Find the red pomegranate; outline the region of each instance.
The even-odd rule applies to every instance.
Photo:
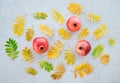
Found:
[[[69,18],[66,23],[68,30],[72,31],[70,32],[75,32],[79,30],[81,27],[81,21],[77,16],[73,16]]]
[[[88,41],[84,40],[82,40],[77,43],[75,48],[77,53],[82,56],[86,56],[90,51],[91,50],[91,46]]]
[[[36,37],[33,41],[32,46],[33,44],[33,49],[36,53],[41,54],[47,51],[49,46],[47,39],[43,37]]]

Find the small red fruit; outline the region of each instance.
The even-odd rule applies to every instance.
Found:
[[[84,56],[85,56],[90,52],[91,48],[91,46],[88,41],[84,40],[79,41],[76,45],[76,51],[79,55]]]
[[[49,46],[47,39],[43,37],[36,37],[33,41],[32,46],[33,44],[33,49],[36,53],[41,54],[47,51]]]
[[[72,31],[70,32],[75,32],[79,30],[81,26],[81,21],[77,16],[73,16],[69,18],[66,23],[68,30]]]

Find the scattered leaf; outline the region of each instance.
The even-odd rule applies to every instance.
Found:
[[[57,64],[56,71],[57,72],[65,73],[65,69],[63,64],[59,64],[58,66]]]
[[[21,36],[23,34],[25,25],[25,20],[24,16],[20,15],[22,16],[17,17],[14,21],[15,21],[15,24],[13,24],[13,34],[18,35],[16,36]]]
[[[105,54],[100,57],[100,62],[105,65],[106,64],[110,61],[110,55],[109,54]]]
[[[55,46],[51,46],[50,49],[47,54],[47,58],[49,59],[53,58],[57,58],[60,54],[60,53],[63,49],[63,45],[61,41],[57,40],[59,41],[55,42]]]
[[[73,54],[72,50],[66,50],[64,54],[65,55],[64,58],[66,62],[66,64],[71,65],[73,65],[75,62],[74,54]]]
[[[83,78],[85,75],[86,73],[86,75],[90,74],[93,70],[93,68],[90,64],[86,63],[83,63],[75,67],[74,71],[74,75],[75,79],[77,76],[77,72],[79,76]]]
[[[27,41],[31,41],[34,35],[34,32],[32,28],[27,28],[27,29],[26,33],[25,38]]]
[[[99,22],[101,18],[102,17],[93,13],[89,13],[87,16],[87,19],[92,22]]]
[[[12,58],[10,59],[14,59],[17,58],[20,51],[16,50],[18,49],[18,46],[15,40],[10,38],[8,39],[10,40],[6,41],[5,48],[6,46],[5,50],[8,56]]]
[[[53,80],[60,80],[58,79],[62,78],[63,73],[65,73],[65,69],[63,65],[64,64],[61,64],[57,66],[56,69],[56,70],[51,76]]]
[[[54,8],[51,12],[53,18],[56,22],[60,24],[64,24],[65,20],[64,17],[59,13],[61,12],[59,12],[55,9]]]
[[[44,24],[40,24],[42,25],[39,25],[39,30],[45,34],[49,36],[51,36],[55,33],[54,32],[51,28]]]
[[[35,12],[34,14],[33,12],[33,17],[36,19],[40,20],[44,20],[49,16],[44,12]]]
[[[31,62],[33,62],[33,58],[34,58],[32,53],[30,49],[26,47],[22,50],[22,54],[23,60]]]
[[[82,12],[82,6],[80,4],[72,2],[71,4],[70,2],[67,8],[72,14],[76,15],[80,15]]]
[[[58,35],[63,39],[70,39],[71,37],[71,33],[65,30],[64,28],[60,28],[58,31]]]
[[[40,61],[39,64],[40,64],[40,68],[41,68],[48,72],[51,72],[53,69],[54,68],[52,64],[46,61]]]
[[[99,57],[102,53],[104,49],[104,45],[100,44],[98,44],[92,51],[92,55],[95,57]]]
[[[80,32],[78,36],[78,39],[82,40],[83,39],[89,35],[89,33],[88,28],[85,28],[81,31]]]
[[[35,75],[39,72],[33,68],[29,67],[27,69],[26,67],[26,72],[31,75]]]
[[[51,76],[53,80],[57,80],[61,78],[62,78],[62,73],[60,72],[54,72]]]
[[[115,44],[115,39],[113,38],[109,38],[108,41],[109,46],[114,46]]]
[[[96,29],[94,32],[94,37],[95,39],[99,39],[106,35],[106,34],[108,31],[108,29],[106,25],[104,24],[99,25],[102,27]]]

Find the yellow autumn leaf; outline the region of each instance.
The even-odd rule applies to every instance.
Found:
[[[27,29],[25,36],[25,38],[27,41],[31,41],[34,35],[34,32],[32,28],[27,28],[26,31]]]
[[[21,15],[17,17],[16,18],[14,21],[15,23],[13,25],[13,34],[18,35],[16,36],[21,36],[23,34],[25,25],[25,19],[23,15]]]
[[[58,35],[63,39],[70,39],[71,37],[71,33],[65,30],[64,28],[60,28],[58,31]]]
[[[105,54],[100,57],[100,62],[105,65],[106,64],[110,61],[110,55],[109,54]]]
[[[31,67],[27,67],[29,68],[26,68],[26,71],[28,74],[35,75],[39,72],[37,70]]]
[[[63,45],[61,41],[58,40],[58,41],[54,43],[54,46],[51,46],[50,49],[47,54],[47,58],[49,59],[53,58],[57,58],[60,54],[63,49]]]
[[[103,37],[107,34],[108,30],[108,28],[105,24],[101,24],[99,28],[97,28],[94,32],[94,37],[95,39],[99,39]]]
[[[66,50],[64,54],[65,55],[64,58],[66,62],[66,64],[71,65],[73,65],[75,62],[74,54],[73,54],[72,50],[68,49],[70,50]]]
[[[42,25],[39,25],[39,30],[45,34],[49,36],[53,36],[54,32],[51,28],[44,24],[40,24]]]
[[[62,78],[63,74],[65,73],[65,69],[63,64],[59,64],[61,65],[57,65],[56,70],[53,74],[51,74],[52,79],[55,80],[60,80],[58,79]]]
[[[89,32],[87,27],[85,28],[81,31],[80,32],[78,36],[78,39],[82,40],[83,39],[89,35]]]
[[[102,17],[93,13],[89,13],[87,16],[87,19],[92,22],[99,22],[101,18]]]
[[[61,13],[55,9],[54,9],[51,11],[52,17],[56,22],[60,24],[64,24],[65,20]]]
[[[89,64],[87,63],[83,63],[75,67],[74,72],[74,76],[76,79],[77,76],[77,72],[80,77],[84,77],[84,76],[89,74],[93,71],[93,67]]]
[[[80,4],[72,2],[71,4],[70,2],[67,8],[72,14],[76,15],[80,15],[82,12],[82,6]]]
[[[57,72],[65,73],[65,69],[63,64],[59,64],[58,66],[57,64],[56,71]]]
[[[115,39],[113,38],[109,38],[108,41],[109,46],[114,46],[115,44]]]
[[[23,60],[31,62],[33,62],[33,58],[34,58],[32,53],[30,49],[26,47],[22,50],[22,54]]]

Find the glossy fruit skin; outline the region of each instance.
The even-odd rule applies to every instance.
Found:
[[[32,46],[33,44],[33,49],[36,53],[41,54],[47,51],[49,47],[49,44],[47,39],[43,37],[36,37],[33,41]]]
[[[77,16],[73,16],[69,18],[66,23],[67,27],[69,31],[74,32],[78,31],[81,27],[82,23],[81,25],[81,21]]]
[[[91,50],[91,46],[88,41],[84,40],[82,40],[77,43],[75,48],[77,53],[82,56],[86,56],[90,51]]]

